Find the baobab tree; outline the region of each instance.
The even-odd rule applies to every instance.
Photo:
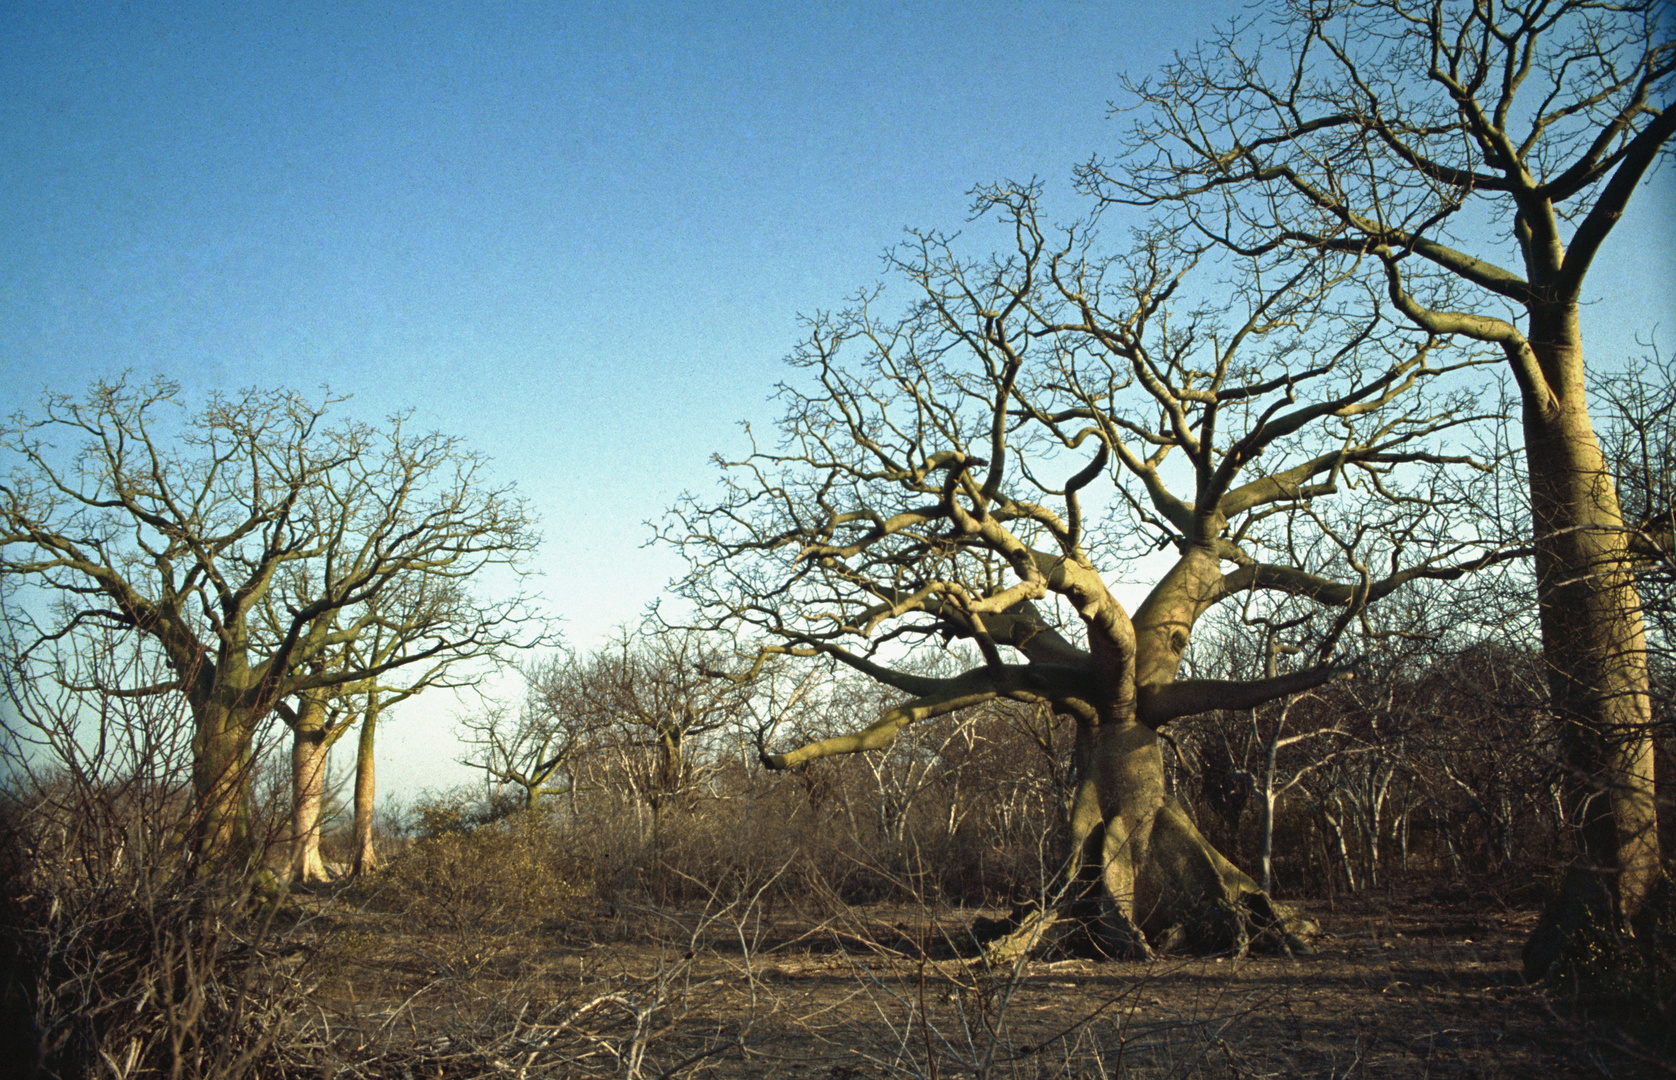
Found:
[[[1334,653],[1355,613],[1413,578],[1454,576],[1492,555],[1447,514],[1464,458],[1443,446],[1478,415],[1471,399],[1443,394],[1440,381],[1472,358],[1441,354],[1432,335],[1409,333],[1379,310],[1348,333],[1335,317],[1346,284],[1313,258],[1272,260],[1239,291],[1183,311],[1193,253],[1151,236],[1125,256],[1098,257],[1080,225],[1050,235],[1038,222],[1035,188],[1005,185],[979,191],[978,212],[1002,223],[1017,245],[1008,255],[968,262],[939,234],[919,234],[892,259],[917,295],[905,316],[884,316],[876,289],[842,312],[817,316],[791,362],[800,379],[779,391],[786,408],[776,441],[724,466],[720,501],[683,499],[663,531],[691,562],[678,588],[710,623],[748,628],[771,641],[765,653],[830,657],[908,695],[865,729],[767,755],[771,769],[885,746],[902,727],[996,698],[1045,703],[1076,722],[1076,784],[1063,889],[1050,909],[997,948],[1005,953],[1097,921],[1108,952],[1143,955],[1157,942],[1215,949],[1242,946],[1254,927],[1285,938],[1287,916],[1206,841],[1167,790],[1158,730],[1175,718],[1219,708],[1239,709],[1351,675]],[[1177,678],[1196,621],[1219,603],[1254,592],[1298,598],[1337,609],[1317,652],[1300,671],[1247,681]],[[898,653],[913,644],[974,646],[983,662],[946,677],[918,674]],[[1118,599],[1112,575],[1158,551],[1171,552],[1152,589],[1133,611]]]
[[[1626,522],[1634,526],[1629,540],[1636,582],[1648,636],[1650,686],[1653,702],[1659,832],[1662,853],[1676,852],[1676,541],[1676,396],[1676,368],[1651,346],[1624,375],[1609,380],[1599,395],[1606,416],[1602,440],[1623,504]]]
[[[284,875],[289,882],[314,882],[327,880],[329,876],[320,854],[320,819],[325,800],[325,775],[329,751],[352,726],[352,713],[341,705],[341,693],[334,689],[319,688],[300,692],[294,706],[281,701],[275,710],[292,733],[291,776],[292,799]]]
[[[178,386],[163,379],[137,386],[125,379],[94,384],[85,399],[49,393],[38,416],[14,419],[2,442],[12,467],[0,490],[0,572],[14,588],[33,589],[40,602],[12,605],[25,655],[90,625],[138,634],[162,653],[172,677],[157,684],[88,686],[102,695],[182,694],[193,725],[193,849],[212,864],[243,856],[251,844],[246,798],[253,736],[282,701],[378,680],[396,669],[541,635],[538,622],[519,591],[492,602],[472,595],[472,580],[489,567],[519,569],[536,544],[529,511],[513,490],[490,483],[485,462],[449,437],[412,432],[401,416],[379,426],[327,419],[338,399],[309,400],[284,390],[210,396],[201,409],[189,414]],[[385,656],[344,647],[387,627],[392,611],[378,599],[415,587],[416,578],[456,592],[455,603],[401,609],[413,619],[400,630],[409,647]]]
[[[352,684],[303,691],[294,707],[283,701],[276,709],[292,732],[293,799],[289,874],[292,881],[324,881],[328,876],[320,855],[320,816],[328,751],[350,730],[358,730],[353,802],[351,874],[357,876],[376,867],[372,822],[376,792],[375,747],[379,721],[391,708],[429,689],[473,690],[514,651],[543,640],[528,633],[516,641],[499,632],[474,638],[461,634],[450,648],[419,659],[412,654],[429,652],[439,628],[452,624],[461,631],[481,614],[474,597],[461,583],[443,576],[416,574],[369,599],[362,630],[313,663],[376,673]]]
[[[1335,259],[1344,272],[1365,274],[1409,324],[1435,336],[1482,342],[1500,353],[1519,391],[1543,650],[1567,766],[1567,818],[1578,823],[1576,855],[1559,898],[1532,939],[1526,970],[1541,975],[1559,954],[1569,925],[1627,926],[1660,876],[1645,642],[1624,515],[1591,421],[1580,310],[1586,276],[1643,180],[1669,152],[1676,125],[1676,26],[1661,0],[1612,4],[1583,0],[1528,0],[1491,4],[1460,0],[1304,0],[1281,3],[1218,34],[1150,80],[1129,85],[1132,123],[1119,154],[1084,169],[1082,181],[1105,201],[1168,208],[1171,225],[1242,254],[1289,248]]]

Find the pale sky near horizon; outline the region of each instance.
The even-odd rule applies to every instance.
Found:
[[[1144,74],[1238,8],[1224,1],[748,4],[410,3],[68,4],[18,0],[0,9],[0,413],[33,406],[43,388],[73,392],[125,370],[174,377],[194,393],[283,385],[353,394],[346,411],[366,420],[413,408],[418,423],[464,437],[530,498],[543,518],[542,588],[573,646],[587,647],[640,613],[681,565],[668,551],[643,549],[649,527],[682,491],[711,484],[710,453],[740,448],[739,420],[772,421],[767,397],[798,334],[797,313],[833,307],[880,275],[880,255],[907,227],[961,228],[973,184],[1040,176],[1064,218],[1085,210],[1069,189],[1072,166],[1112,146],[1107,110],[1122,73]],[[1595,351],[1624,353],[1670,314],[1676,210],[1668,169],[1640,199],[1593,275]],[[410,788],[458,779],[438,771],[448,720],[388,729],[391,786]]]

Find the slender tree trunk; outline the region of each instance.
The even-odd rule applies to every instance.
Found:
[[[662,830],[662,798],[660,794],[654,794],[650,806],[651,825],[650,838],[650,872],[652,876],[651,891],[655,902],[661,907],[666,901],[665,875],[663,861]]]
[[[1509,792],[1501,784],[1497,799],[1499,811],[1494,822],[1494,833],[1496,846],[1497,870],[1504,872],[1512,865],[1514,853],[1513,834],[1513,818],[1514,810]]]
[[[1380,888],[1384,882],[1381,872],[1380,838],[1380,822],[1378,816],[1367,818],[1364,827],[1366,841],[1367,859],[1364,877],[1370,888]]]
[[[1527,972],[1546,971],[1572,927],[1591,920],[1619,926],[1636,915],[1660,875],[1646,650],[1640,603],[1633,580],[1618,497],[1588,415],[1576,305],[1556,305],[1553,310],[1532,312],[1530,346],[1547,378],[1545,388],[1524,387],[1523,418],[1535,540],[1538,603],[1549,685],[1559,723],[1566,817],[1578,825],[1578,847],[1561,896],[1526,948]]]
[[[1362,846],[1367,854],[1364,878],[1370,888],[1379,888],[1383,883],[1381,860],[1381,848],[1384,816],[1383,811],[1395,773],[1395,765],[1374,758],[1367,763],[1366,796],[1359,807],[1355,807],[1353,815],[1363,834],[1364,842]]]
[[[1273,888],[1272,873],[1274,824],[1277,795],[1273,787],[1272,767],[1264,786],[1261,819],[1260,886],[1265,893],[1271,893]]]
[[[370,701],[362,716],[358,741],[354,801],[353,852],[350,872],[352,876],[359,876],[375,870],[379,865],[374,847],[373,820],[376,789],[374,762],[374,744],[379,708]]]
[[[1445,843],[1450,858],[1452,869],[1452,881],[1464,880],[1466,873],[1465,860],[1463,855],[1461,842],[1456,838],[1454,829],[1450,827],[1447,817],[1441,820],[1439,831]]]
[[[1272,857],[1276,807],[1279,793],[1276,789],[1278,766],[1278,755],[1285,723],[1289,712],[1289,706],[1282,706],[1272,731],[1264,744],[1265,751],[1260,828],[1261,851],[1260,856],[1261,887],[1266,894],[1272,889]],[[1271,652],[1265,673],[1271,677],[1277,674],[1275,653]]]
[[[1317,813],[1322,823],[1324,833],[1327,839],[1330,857],[1333,849],[1336,849],[1338,866],[1348,892],[1353,894],[1360,891],[1348,847],[1344,825],[1341,815],[1332,810],[1327,800],[1324,798],[1317,803]]]
[[[329,878],[320,855],[320,817],[323,800],[325,767],[329,748],[328,734],[325,725],[326,711],[324,702],[313,695],[305,695],[293,729],[292,760],[293,804],[292,808],[288,880],[292,882],[323,882]]]

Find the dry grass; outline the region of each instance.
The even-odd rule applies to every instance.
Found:
[[[606,915],[572,911],[544,922],[486,924],[467,955],[446,924],[420,925],[394,903],[407,886],[310,896],[298,902],[321,912],[314,925],[331,924],[336,965],[314,992],[318,1032],[333,1032],[309,1061],[326,1075],[370,1077],[1013,1077],[1478,1077],[1667,1075],[1660,1048],[1560,1009],[1544,991],[1518,982],[1518,950],[1535,912],[1431,900],[1364,902],[1320,914],[1332,933],[1315,958],[1210,958],[1136,965],[1077,960],[1025,963],[1003,971],[958,958],[950,946],[976,913],[915,906],[833,907],[814,900],[765,915],[762,892],[714,892],[706,903]]]
[[[272,903],[252,902],[252,879],[192,880],[160,832],[154,847],[98,851],[97,838],[134,835],[110,828],[83,833],[79,847],[42,845],[41,816],[14,831],[7,925],[21,950],[11,975],[57,1077],[330,1078],[345,1080],[742,1077],[1013,1078],[1504,1077],[1669,1075],[1656,1030],[1615,1026],[1519,981],[1519,950],[1536,912],[1458,893],[1360,901],[1314,912],[1330,933],[1315,958],[1229,957],[1128,964],[1083,960],[1029,961],[999,970],[962,956],[971,921],[988,912],[928,902],[856,905],[800,859],[775,867],[719,859],[707,879],[694,861],[592,879],[593,851],[572,832],[519,820],[412,841],[374,878],[294,890]],[[655,882],[666,903],[624,885],[629,879]]]

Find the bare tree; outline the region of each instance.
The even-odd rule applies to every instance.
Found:
[[[588,726],[591,716],[574,706],[567,677],[572,658],[558,654],[523,666],[525,696],[515,713],[497,702],[481,712],[462,717],[459,725],[467,745],[474,748],[463,764],[482,770],[492,784],[515,786],[521,790],[523,807],[528,813],[539,809],[542,795],[567,793],[574,787],[577,758],[593,746]],[[554,787],[557,777],[564,777],[564,787]]]
[[[515,641],[494,633],[476,642],[459,641],[456,647],[419,662],[404,662],[411,653],[428,649],[427,637],[438,622],[470,616],[471,595],[450,579],[417,575],[369,601],[375,615],[354,638],[346,639],[327,662],[360,670],[384,672],[350,685],[302,692],[295,708],[283,701],[276,709],[293,734],[292,767],[293,804],[289,874],[293,881],[324,881],[329,876],[320,856],[320,816],[328,751],[351,729],[358,729],[353,805],[351,876],[357,876],[377,867],[372,824],[376,791],[375,744],[379,722],[391,708],[429,689],[475,690],[512,649],[533,645],[543,639],[532,637]]]
[[[1037,221],[1034,189],[1005,186],[980,192],[979,210],[996,216],[1016,240],[1016,252],[973,264],[956,257],[946,237],[922,233],[894,259],[919,299],[901,319],[881,317],[876,290],[842,313],[818,316],[792,362],[808,380],[780,391],[786,407],[777,445],[727,464],[720,502],[683,501],[664,532],[691,560],[679,590],[716,624],[744,625],[777,640],[767,651],[832,657],[909,697],[866,729],[768,756],[771,768],[883,747],[905,726],[997,698],[1046,703],[1077,722],[1077,780],[1065,901],[1006,947],[1034,945],[1060,915],[1099,897],[1108,949],[1144,953],[1148,938],[1222,949],[1245,941],[1247,916],[1268,927],[1284,920],[1252,881],[1214,850],[1166,790],[1158,730],[1172,719],[1216,708],[1243,708],[1349,675],[1330,655],[1353,613],[1414,578],[1455,576],[1487,553],[1446,516],[1452,458],[1438,444],[1475,415],[1471,403],[1425,393],[1447,371],[1429,335],[1407,335],[1377,314],[1341,338],[1321,337],[1342,282],[1312,259],[1272,264],[1243,291],[1198,311],[1170,311],[1193,256],[1152,237],[1126,258],[1097,258],[1075,225],[1052,243]],[[1177,679],[1195,622],[1217,604],[1255,590],[1339,608],[1338,620],[1306,670],[1250,681]],[[950,677],[920,676],[893,659],[903,645],[958,640],[975,644],[983,663]],[[1175,558],[1132,614],[1107,585],[1116,559],[1168,548]],[[1107,480],[1111,513],[1084,508],[1092,484]],[[1335,523],[1332,497],[1346,491],[1356,503]]]
[[[695,632],[647,626],[642,632],[621,631],[613,641],[576,661],[567,674],[565,707],[584,717],[596,736],[600,764],[650,811],[654,847],[662,813],[667,806],[701,784],[704,775],[720,758],[702,743],[735,723],[751,690],[751,681],[739,674],[729,639]]]
[[[1148,81],[1129,85],[1138,111],[1121,156],[1083,171],[1085,183],[1107,201],[1174,207],[1175,225],[1242,254],[1288,248],[1336,256],[1346,272],[1367,273],[1403,317],[1430,334],[1488,343],[1503,355],[1521,399],[1542,636],[1555,706],[1564,719],[1569,815],[1580,823],[1580,844],[1559,903],[1538,938],[1555,926],[1633,918],[1659,875],[1645,645],[1620,502],[1590,421],[1579,307],[1585,276],[1642,180],[1668,151],[1676,125],[1676,42],[1666,4],[1547,0],[1489,4],[1450,0],[1296,0],[1231,26]],[[1545,945],[1526,956],[1530,971],[1545,971],[1557,953]]]
[[[1413,774],[1434,810],[1433,819],[1458,875],[1472,870],[1509,876],[1536,868],[1550,848],[1564,818],[1556,737],[1540,655],[1534,645],[1522,647],[1492,637],[1441,656],[1415,679],[1403,707],[1411,717]]]
[[[151,686],[92,684],[85,688],[107,696],[181,692],[191,708],[194,735],[195,851],[214,862],[248,847],[247,794],[251,740],[284,699],[376,681],[396,669],[541,636],[523,593],[488,602],[471,594],[472,579],[491,567],[518,569],[536,544],[528,510],[510,489],[492,486],[483,461],[443,435],[412,433],[401,416],[382,426],[326,419],[334,398],[312,402],[290,392],[250,390],[233,397],[213,395],[199,412],[187,415],[177,386],[162,379],[142,387],[123,381],[95,384],[85,400],[48,394],[39,419],[17,418],[3,442],[14,464],[0,491],[0,570],[14,586],[33,588],[40,601],[13,606],[36,650],[90,625],[132,631],[161,651],[173,677]],[[417,577],[433,581],[432,597],[451,592],[448,602],[385,607],[378,598],[413,586]],[[408,646],[383,656],[345,646],[409,616],[395,631]]]
[[[159,652],[117,629],[87,627],[49,650],[62,680],[39,676],[25,649],[43,650],[23,621],[7,619],[0,626],[0,837],[6,848],[0,890],[6,901],[0,928],[7,973],[7,1034],[0,1070],[11,1077],[143,1075],[237,1078],[259,1076],[304,1004],[308,978],[295,978],[296,946],[272,917],[273,905],[252,905],[250,894],[204,878],[181,854],[193,816],[191,724],[183,695],[91,696],[64,685],[79,680],[144,686],[169,677]],[[257,828],[258,844],[284,834]],[[272,747],[256,746],[258,762]]]
[[[309,730],[298,712],[280,708],[295,734],[294,769],[297,851],[292,861],[295,880],[318,880],[325,875],[319,856],[318,813],[326,750],[352,727],[358,728],[353,804],[351,877],[377,868],[373,823],[376,790],[375,735],[390,709],[430,689],[480,692],[484,679],[508,661],[510,653],[554,641],[556,636],[531,626],[516,639],[500,633],[490,633],[475,641],[460,640],[453,649],[427,656],[431,628],[440,621],[469,617],[475,598],[450,578],[419,574],[387,590],[371,601],[374,615],[359,634],[343,642],[337,663],[382,674],[333,690],[327,723],[316,731]]]
[[[1282,796],[1306,782],[1312,773],[1333,763],[1345,751],[1342,718],[1325,725],[1289,728],[1293,707],[1304,693],[1252,708],[1245,720],[1249,728],[1248,743],[1260,759],[1252,771],[1241,768],[1230,777],[1241,789],[1241,795],[1255,795],[1258,805],[1258,882],[1264,892],[1274,894],[1274,843],[1277,807]],[[1280,641],[1273,626],[1265,627],[1262,655],[1264,676],[1272,680],[1280,674],[1280,656],[1301,654],[1301,646]],[[1282,751],[1297,748],[1283,759]]]
[[[645,856],[626,860],[638,887],[649,887],[660,904],[669,897],[667,826],[674,811],[687,809],[713,790],[711,783],[731,758],[728,734],[737,731],[754,683],[741,672],[728,637],[647,625],[638,630],[620,629],[612,639],[589,652],[572,654],[533,669],[522,741],[500,738],[504,748],[518,750],[516,769],[496,769],[515,783],[512,771],[523,775],[526,792],[545,764],[568,771],[570,790],[592,792],[625,813],[617,821],[630,827],[622,837],[627,854]]]
[[[1651,658],[1668,670],[1676,640],[1676,491],[1676,373],[1656,349],[1630,365],[1628,372],[1603,380],[1598,388],[1599,410],[1605,414],[1601,439],[1623,504],[1637,584],[1649,632]]]

